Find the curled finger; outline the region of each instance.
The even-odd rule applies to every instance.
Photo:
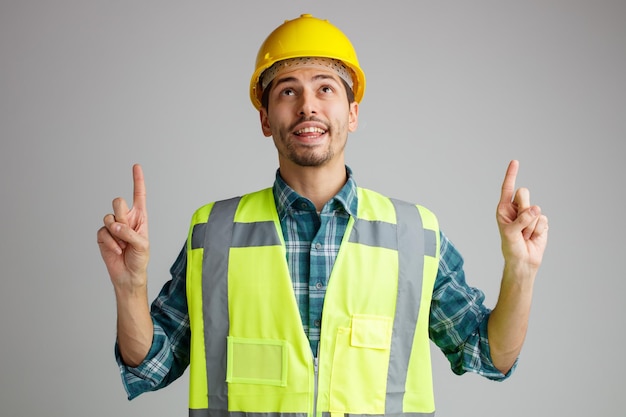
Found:
[[[127,244],[124,240],[118,237],[122,226],[118,221],[117,217],[113,214],[109,214],[105,215],[103,220],[105,227],[108,232],[117,243],[117,244],[122,251],[126,248]]]
[[[105,225],[98,230],[97,235],[97,242],[101,252],[103,255],[107,252],[112,252],[118,255],[120,255],[123,251],[119,244],[118,240],[112,236],[109,230]]]
[[[541,215],[537,220],[537,221],[532,234],[530,238],[532,239],[536,239],[542,237],[546,235],[549,229],[548,219],[545,215]]]

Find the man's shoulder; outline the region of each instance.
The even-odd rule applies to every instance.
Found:
[[[271,186],[266,188],[228,198],[219,199],[205,204],[196,209],[194,216],[200,215],[204,216],[206,214],[210,213],[215,205],[224,206],[232,205],[237,206],[241,200],[250,201],[257,201],[262,200],[273,201],[273,195]]]
[[[414,201],[411,201],[405,198],[399,198],[385,194],[381,192],[372,189],[361,187],[357,187],[359,194],[359,198],[370,198],[378,200],[387,200],[399,205],[408,205],[425,208],[427,207],[423,205]]]
[[[417,208],[423,221],[427,223],[432,228],[438,228],[438,223],[435,213],[425,206],[418,203],[412,202],[405,199],[391,197],[370,189],[358,187],[360,217],[362,214],[366,217],[375,216],[377,212],[394,207],[394,211],[403,211],[403,208]]]

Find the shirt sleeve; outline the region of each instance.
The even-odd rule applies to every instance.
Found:
[[[430,338],[441,350],[447,358],[454,373],[459,375],[469,372],[473,372],[492,380],[501,381],[507,379],[513,372],[517,365],[517,359],[511,370],[506,375],[499,371],[493,364],[490,352],[487,330],[487,324],[491,310],[484,305],[484,294],[481,290],[471,287],[466,283],[462,256],[441,231],[441,242],[439,268],[435,284],[431,305],[429,331]]]
[[[124,387],[129,401],[145,392],[157,390],[166,386],[181,376],[189,365],[190,333],[188,310],[186,296],[186,250],[184,246],[170,270],[171,278],[163,287],[151,306],[151,315],[154,326],[153,340],[152,345],[145,359],[136,367],[127,366],[123,363],[116,341],[115,348],[115,355],[120,371]]]

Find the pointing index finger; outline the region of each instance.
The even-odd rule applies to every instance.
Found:
[[[502,184],[501,195],[500,203],[511,203],[514,194],[516,177],[518,172],[519,166],[519,162],[516,160],[512,160],[509,164],[507,170],[504,180]]]
[[[145,210],[146,204],[146,191],[143,172],[140,164],[134,164],[133,167],[133,181],[134,185],[133,200],[133,206],[140,210]]]

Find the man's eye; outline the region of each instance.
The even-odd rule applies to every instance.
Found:
[[[323,86],[320,90],[325,93],[328,93],[333,92],[333,91],[332,87],[328,86]]]
[[[282,90],[281,95],[283,95],[290,96],[295,94],[294,90],[290,88],[285,88],[287,89]]]

